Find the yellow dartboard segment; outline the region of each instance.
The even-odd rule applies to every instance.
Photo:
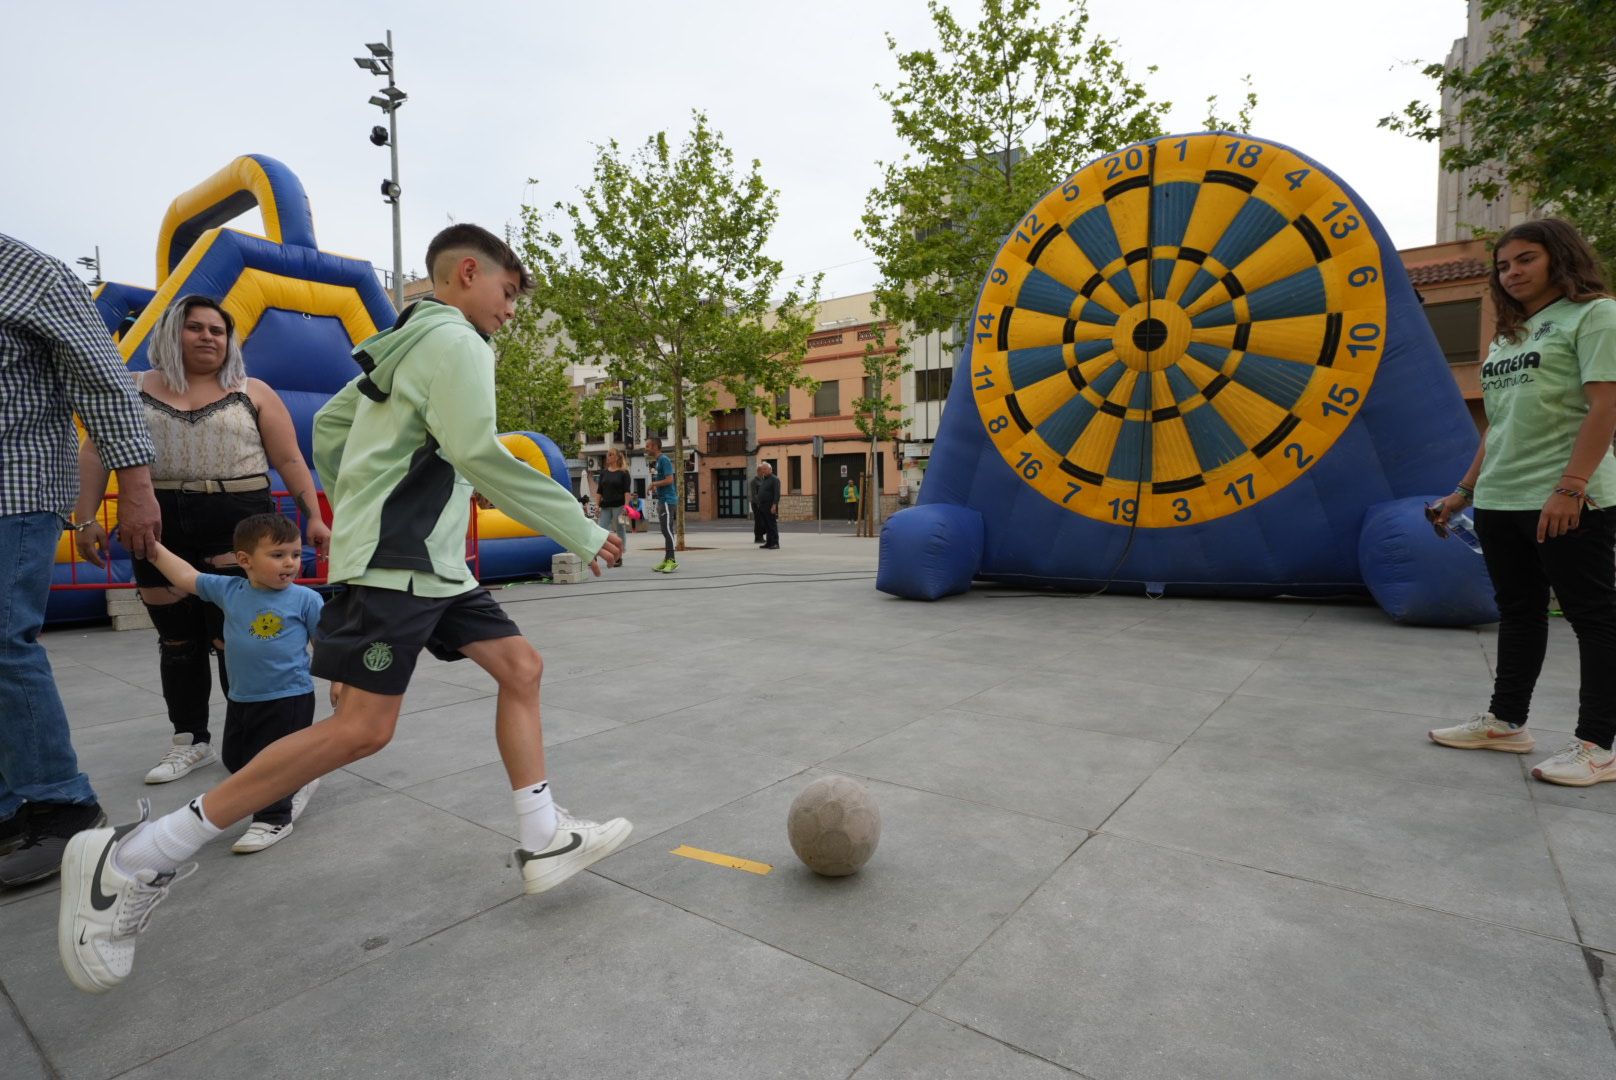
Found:
[[[972,386],[982,421],[999,452],[1017,475],[1053,502],[1096,520],[1158,528],[1199,523],[1240,511],[1281,489],[1319,460],[1350,423],[1370,389],[1385,343],[1386,303],[1380,254],[1360,209],[1328,175],[1288,150],[1242,136],[1202,134],[1133,145],[1087,166],[1042,199],[1016,227],[994,260],[970,329]]]

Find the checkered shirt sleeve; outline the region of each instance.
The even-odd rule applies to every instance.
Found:
[[[76,498],[78,438],[71,417],[76,410],[110,470],[152,462],[154,450],[130,374],[81,282],[62,263],[0,233],[0,515],[47,511],[68,512]]]

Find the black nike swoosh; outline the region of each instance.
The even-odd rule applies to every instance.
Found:
[[[515,851],[520,864],[525,864],[530,861],[556,857],[576,849],[582,845],[583,841],[581,834],[572,831],[570,844],[562,848],[535,854],[519,848]]]
[[[80,938],[78,942],[80,946],[87,944],[87,940],[85,936],[85,931],[81,930]]]
[[[99,860],[92,880],[91,905],[97,911],[105,910],[115,904],[118,897],[107,895],[101,891],[101,881],[104,868],[113,846],[125,835],[134,828],[134,824],[116,827],[104,848]]]

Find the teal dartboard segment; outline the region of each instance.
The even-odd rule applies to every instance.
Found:
[[[1075,363],[1080,364],[1094,359],[1112,350],[1113,346],[1111,341],[1107,340],[1076,342],[1070,346],[1072,351]]]
[[[1078,437],[1098,412],[1098,408],[1081,395],[1075,395],[1041,423],[1035,430],[1051,449],[1063,455],[1068,453]]]
[[[1190,305],[1208,290],[1217,285],[1218,279],[1210,273],[1204,269],[1198,269],[1192,277],[1182,294],[1177,298],[1177,302],[1184,306]]]
[[[1018,293],[1015,307],[1035,311],[1067,319],[1080,298],[1079,293],[1040,270],[1034,268],[1029,272]]]
[[[1193,212],[1200,185],[1192,182],[1178,181],[1160,184],[1152,190],[1151,248],[1174,247],[1182,244],[1184,235]]]
[[[1238,457],[1246,451],[1246,445],[1210,403],[1186,411],[1182,416],[1203,473]]]
[[[1315,266],[1250,293],[1249,304],[1252,321],[1287,318],[1324,313],[1328,311],[1326,288],[1320,270]]]
[[[1152,476],[1152,463],[1151,456],[1152,442],[1149,426],[1146,422],[1124,420],[1108,468],[1108,474],[1115,479],[1137,482]]]
[[[1241,263],[1268,241],[1288,227],[1289,223],[1286,217],[1261,200],[1253,198],[1244,204],[1211,251],[1211,257],[1223,266],[1237,272]]]
[[[1101,269],[1122,258],[1122,251],[1106,206],[1100,205],[1084,213],[1067,228],[1066,232],[1095,267]]]
[[[1108,326],[1114,326],[1117,322],[1117,315],[1092,301],[1087,301],[1078,317],[1078,321]]]
[[[1136,382],[1131,395],[1128,407],[1137,410],[1149,411],[1152,406],[1152,380],[1148,374],[1141,374]]]
[[[1120,362],[1114,364],[1096,377],[1091,384],[1093,388],[1102,398],[1107,397],[1128,369]]]
[[[1008,362],[1012,385],[1019,390],[1051,376],[1062,373],[1066,370],[1065,351],[1064,346],[1056,344],[1012,351],[1009,355]]]
[[[1199,390],[1179,366],[1175,366],[1166,370],[1167,380],[1174,396],[1174,404],[1182,404],[1198,396]]]
[[[1310,365],[1252,353],[1245,353],[1231,379],[1272,403],[1288,410],[1294,406],[1307,387],[1316,368]]]

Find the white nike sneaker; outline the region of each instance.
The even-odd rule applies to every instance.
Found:
[[[1616,780],[1616,753],[1580,739],[1572,739],[1563,749],[1532,768],[1531,775],[1536,779],[1562,785],[1583,787]]]
[[[1477,715],[1464,724],[1430,730],[1427,735],[1432,741],[1445,746],[1463,749],[1480,749],[1522,754],[1532,751],[1536,741],[1523,725],[1511,725],[1486,712]]]
[[[546,849],[535,853],[521,848],[515,849],[514,856],[521,869],[525,893],[538,894],[553,888],[621,847],[632,832],[632,824],[621,817],[600,823],[574,818],[561,808],[557,807],[558,826],[556,835]]]
[[[294,823],[300,818],[307,806],[309,801],[320,784],[320,779],[316,778],[298,790],[292,797],[291,810],[291,819]]]
[[[146,784],[159,784],[171,782],[217,760],[210,743],[193,743],[189,734],[175,734],[172,739],[172,745],[156,765],[146,775],[144,779]]]
[[[79,832],[70,839],[63,854],[58,931],[58,952],[71,983],[87,993],[107,993],[131,974],[137,936],[146,930],[155,907],[167,896],[170,885],[195,873],[195,862],[169,872],[142,870],[128,876],[116,869],[113,853],[129,835],[147,827],[150,807],[146,800],[139,800],[140,816],[136,823]]]
[[[293,824],[278,825],[254,821],[242,835],[232,844],[231,851],[238,854],[249,854],[264,850],[290,835],[293,830]]]

